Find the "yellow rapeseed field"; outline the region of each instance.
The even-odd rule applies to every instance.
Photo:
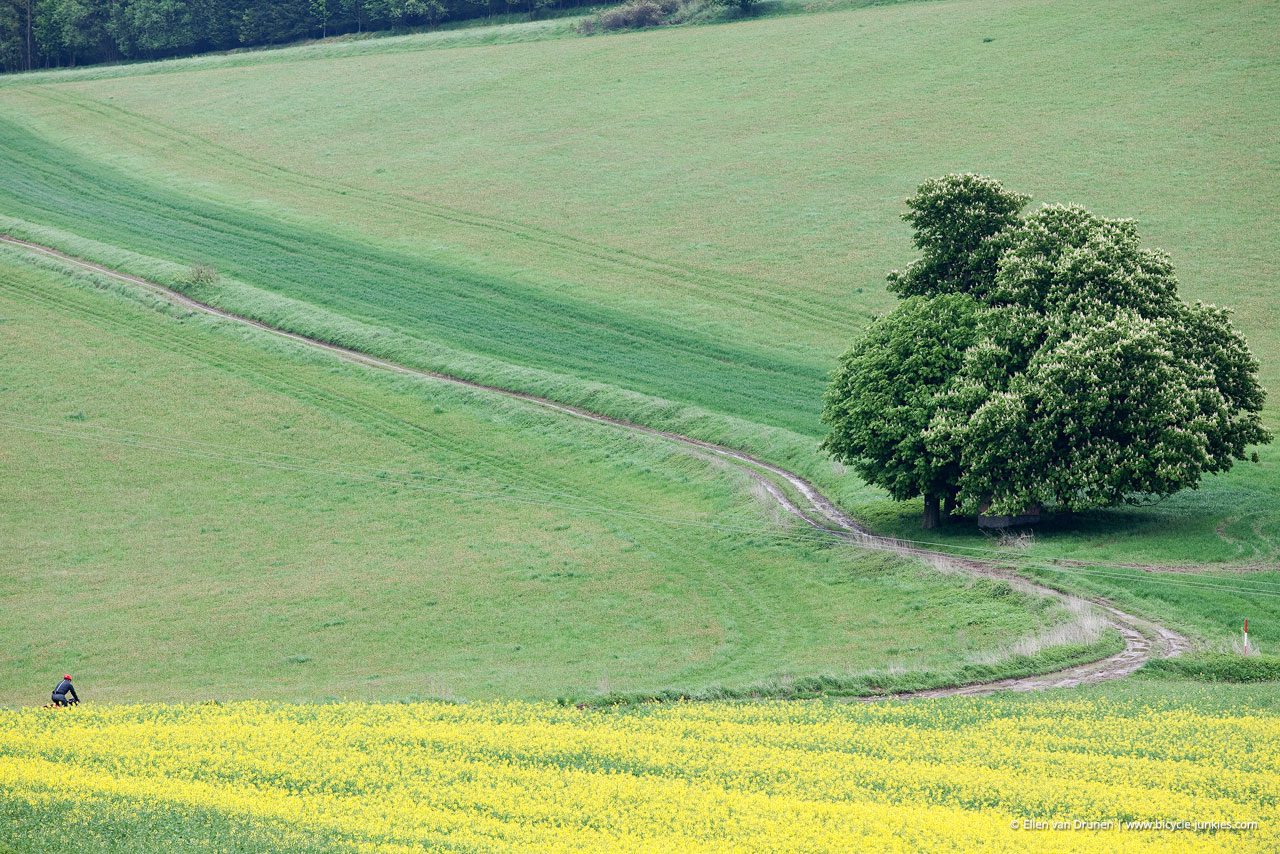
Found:
[[[57,712],[33,709],[0,712],[0,816],[56,816],[67,826],[156,826],[179,842],[187,824],[217,820],[245,840],[260,832],[263,846],[392,852],[432,848],[556,850],[935,850],[940,848],[1018,850],[1280,850],[1280,716],[1270,713],[1208,714],[1173,705],[1079,697],[1028,702],[1017,698],[845,705],[822,702],[681,704],[616,712],[522,703],[281,705],[258,703],[85,707]],[[1247,823],[1234,829],[1197,827],[1196,823]],[[1096,830],[1074,829],[1076,822],[1109,822]],[[1130,828],[1129,822],[1164,823],[1151,829]]]

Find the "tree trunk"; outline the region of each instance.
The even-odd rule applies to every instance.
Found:
[[[922,527],[927,530],[932,529],[937,529],[940,525],[940,507],[939,496],[935,493],[925,494],[924,501],[924,511]]]
[[[33,10],[33,0],[26,0],[25,8],[26,14],[26,70],[32,70],[34,66]]]

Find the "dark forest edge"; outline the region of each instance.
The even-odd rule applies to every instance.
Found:
[[[398,35],[446,29],[473,28],[549,20],[660,4],[643,0],[617,6],[595,0],[0,0],[0,74],[50,69],[160,60],[307,43],[325,39]],[[622,25],[623,29],[657,25],[724,22],[743,18],[824,12],[897,4],[916,0],[693,0],[679,4],[678,14],[663,14],[660,20]],[[558,36],[620,28],[594,26],[594,18],[581,28],[569,24]]]
[[[436,27],[454,21],[483,20],[506,15],[506,20],[556,16],[557,12],[599,5],[598,0],[305,0],[71,0],[0,0],[0,70],[7,72],[125,61],[150,60],[378,31],[402,32],[410,29]]]

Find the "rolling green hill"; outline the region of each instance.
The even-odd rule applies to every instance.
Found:
[[[803,525],[784,505],[806,488],[760,460],[797,472],[876,532],[922,541],[918,503],[894,503],[819,453],[821,393],[840,353],[894,302],[884,275],[913,258],[902,200],[925,178],[953,171],[984,171],[1044,202],[1079,202],[1106,216],[1136,216],[1148,241],[1170,251],[1186,297],[1230,306],[1262,365],[1267,425],[1280,432],[1279,184],[1280,4],[1218,0],[919,0],[781,0],[774,18],[583,37],[565,20],[0,77],[0,232],[66,253],[0,242],[0,852],[80,847],[96,851],[682,847],[1035,848],[1031,822],[1115,823],[1071,835],[1082,849],[1166,847],[1175,821],[1184,847],[1236,851],[1275,837],[1280,617],[1280,442],[1259,449],[1260,459],[1157,504],[1052,516],[1029,534],[993,537],[961,523],[930,532],[927,549]],[[847,697],[961,684],[987,695],[846,704]],[[54,676],[70,670],[88,703],[76,709],[36,709]],[[1015,685],[971,683],[1037,673]]]
[[[914,537],[916,508],[891,502],[818,454],[820,395],[834,360],[871,317],[892,305],[882,276],[911,257],[900,201],[923,177],[961,168],[992,173],[1046,201],[1080,201],[1105,214],[1138,216],[1150,240],[1171,250],[1187,295],[1236,307],[1273,397],[1266,418],[1275,427],[1280,369],[1275,208],[1258,188],[1276,185],[1276,49],[1255,35],[1277,24],[1273,6],[1218,3],[1044,3],[949,0],[585,39],[559,29],[533,42],[461,44],[434,35],[0,79],[0,229],[172,285],[233,311],[415,366],[527,391],[742,448],[803,473],[877,529]],[[27,342],[6,355],[5,417],[36,420],[8,446],[7,515],[1,533],[11,597],[35,584],[10,626],[13,672],[45,666],[35,637],[71,582],[71,612],[88,612],[95,635],[70,635],[62,652],[111,671],[121,697],[134,697],[170,667],[192,667],[208,696],[449,693],[497,697],[730,685],[829,671],[953,669],[1054,617],[991,605],[983,591],[782,535],[744,536],[736,520],[769,521],[744,481],[675,453],[451,390],[418,391],[228,338],[194,321],[162,321],[7,257],[0,273],[10,332]],[[1065,554],[1094,565],[1041,571],[1047,581],[1099,595],[1218,643],[1250,615],[1269,639],[1277,574],[1147,574],[1143,564],[1273,565],[1280,554],[1280,456],[1272,445],[1250,464],[1156,506],[1082,514],[1042,526],[1034,540],[1000,552],[1021,565]],[[264,469],[258,456],[192,472],[190,440],[234,458],[244,449],[321,460],[324,474]],[[84,445],[83,431],[139,430],[164,448],[117,450],[122,466]],[[888,628],[916,620],[918,608],[937,615],[949,647],[902,646]],[[544,503],[548,487],[568,503],[496,514],[513,492]],[[438,476],[478,495],[441,501],[417,479]],[[968,527],[936,535],[955,548],[997,548]],[[412,472],[410,484],[370,489],[368,479],[387,468]],[[245,613],[243,593],[261,609],[235,638],[218,633]],[[182,598],[212,583],[223,593],[212,606]],[[214,643],[201,661],[184,659],[191,638]],[[596,507],[631,515],[624,529],[597,518]],[[190,281],[191,264],[215,268],[216,283]],[[424,566],[457,572],[442,592]],[[150,665],[128,649],[171,648]],[[339,489],[298,485],[309,477],[338,478]],[[140,617],[121,605],[150,590]],[[469,604],[437,618],[449,596]],[[952,596],[969,605],[942,617]],[[416,607],[386,623],[400,601]]]
[[[1077,201],[1109,215],[1136,216],[1151,242],[1171,250],[1187,295],[1235,307],[1273,393],[1280,385],[1276,280],[1275,208],[1257,188],[1276,184],[1276,49],[1255,36],[1279,23],[1270,4],[1200,3],[1004,2],[953,0],[602,37],[458,47],[429,36],[15,78],[0,85],[0,214],[10,229],[105,258],[76,237],[168,262],[209,264],[249,288],[202,295],[238,310],[301,323],[295,299],[326,313],[309,315],[313,329],[407,361],[525,389],[746,447],[799,469],[837,494],[846,506],[888,531],[910,532],[913,513],[835,471],[814,452],[820,392],[835,358],[870,317],[890,306],[883,273],[911,258],[900,202],[921,178],[957,168],[988,172],[1044,201]],[[1263,460],[1138,515],[1094,514],[1040,539],[1040,553],[1165,562],[1266,560],[1280,554],[1280,479],[1273,449]],[[155,272],[147,259],[130,258],[134,271]],[[1141,535],[1113,541],[1116,527]]]
[[[1056,603],[929,571],[908,561],[827,545],[790,528],[740,471],[690,454],[665,441],[571,419],[525,403],[349,365],[266,335],[168,310],[0,248],[0,331],[5,341],[0,490],[0,602],[0,703],[29,703],[44,698],[44,677],[70,667],[97,701],[248,698],[589,697],[603,691],[733,688],[799,676],[945,678],[967,663],[998,663],[1012,642],[1068,619]]]

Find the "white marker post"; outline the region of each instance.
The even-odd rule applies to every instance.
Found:
[[[1243,624],[1243,637],[1244,651],[1247,656],[1249,652],[1248,625],[1248,621],[1246,617]]]

